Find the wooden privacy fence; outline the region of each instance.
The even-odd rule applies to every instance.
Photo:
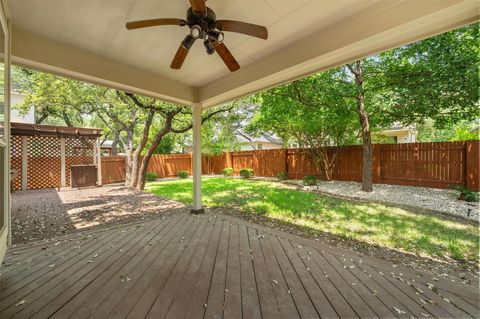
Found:
[[[125,180],[125,167],[126,161],[124,156],[107,156],[101,157],[102,165],[102,180],[103,184],[106,184],[122,182]]]
[[[398,144],[373,144],[373,182],[378,183],[420,186],[442,188],[447,188],[453,185],[464,185],[470,189],[480,191],[480,141],[424,143]],[[202,166],[202,174],[221,174],[224,167],[232,167],[237,175],[241,168],[253,168],[256,176],[274,177],[281,172],[287,172],[290,179],[300,179],[307,175],[321,176],[305,149],[277,149],[266,150],[235,152],[229,152],[219,156],[211,157],[203,157]],[[361,181],[362,167],[362,145],[342,147],[336,160],[333,175],[333,180],[352,181]],[[175,177],[177,172],[181,170],[192,172],[192,165],[191,154],[171,154],[167,155],[154,155],[149,163],[148,171],[156,173],[160,178]],[[109,171],[110,162],[104,162],[103,171]],[[104,180],[110,178],[104,175]],[[330,148],[329,153],[335,150]],[[123,173],[117,170],[118,175]]]

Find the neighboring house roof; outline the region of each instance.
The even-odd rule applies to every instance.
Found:
[[[113,142],[113,140],[106,140],[101,144],[101,148],[112,148]]]
[[[237,132],[236,138],[237,138],[238,143],[270,143],[274,144],[283,145],[284,144],[282,140],[274,135],[262,134],[261,135],[257,137],[251,136],[243,132]]]

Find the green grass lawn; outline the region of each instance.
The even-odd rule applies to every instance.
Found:
[[[228,178],[204,178],[202,184],[203,202],[206,207],[234,206],[246,211],[302,226],[385,247],[432,256],[446,256],[459,260],[479,261],[479,226],[425,214],[416,214],[407,210],[378,204],[353,202],[326,197],[289,188],[278,183]],[[192,180],[188,179],[147,183],[146,190],[158,195],[188,204],[192,204]]]

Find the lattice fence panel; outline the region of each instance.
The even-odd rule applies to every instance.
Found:
[[[22,136],[12,136],[11,139],[10,157],[11,155],[10,161],[11,169],[15,169],[17,172],[17,176],[12,182],[13,190],[22,190]]]
[[[90,164],[94,164],[94,156],[95,138],[90,138],[84,137],[76,138],[66,138],[65,144],[66,164],[66,185],[69,186],[70,184],[70,169],[71,165]]]
[[[34,136],[32,137],[28,137],[28,157],[27,180],[27,189],[51,188],[60,187],[61,160],[60,159],[60,139],[57,137],[52,137]]]

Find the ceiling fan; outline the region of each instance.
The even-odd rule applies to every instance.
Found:
[[[206,0],[190,0],[191,7],[187,10],[186,19],[164,18],[133,21],[126,23],[126,28],[129,30],[155,26],[167,25],[188,26],[190,30],[189,34],[185,38],[181,43],[170,65],[171,69],[180,69],[190,49],[196,40],[203,39],[206,52],[210,55],[217,52],[232,73],[241,67],[223,42],[224,38],[223,31],[240,33],[267,40],[268,36],[268,32],[266,27],[254,24],[231,20],[216,20],[216,16],[214,11],[205,5]]]

